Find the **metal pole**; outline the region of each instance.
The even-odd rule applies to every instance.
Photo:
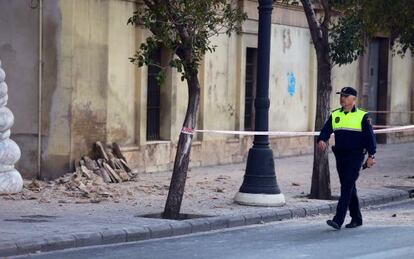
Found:
[[[43,68],[42,64],[43,62],[42,58],[43,52],[42,54],[43,43],[42,39],[43,35],[43,27],[42,23],[43,19],[43,0],[39,0],[38,4],[39,12],[39,18],[38,22],[39,30],[39,39],[38,43],[39,45],[38,52],[39,56],[38,63],[38,132],[37,155],[37,179],[42,180],[41,165],[42,140],[42,83],[42,74]]]
[[[281,192],[277,184],[274,163],[273,153],[269,146],[269,139],[267,135],[255,135],[254,139],[253,146],[249,151],[244,179],[243,183],[238,193],[236,194],[235,201],[241,204],[261,206],[280,206],[285,204],[284,196]],[[269,76],[271,32],[272,0],[259,0],[259,28],[258,33],[257,82],[255,104],[255,131],[268,131],[268,120],[270,103],[269,96]]]
[[[269,94],[269,77],[270,55],[271,29],[272,1],[270,0],[265,1],[261,0],[259,3],[259,25],[258,36],[257,75],[257,81],[255,104],[256,115],[255,124],[255,131],[268,131],[268,113],[270,105]],[[268,135],[255,135],[254,140],[254,147],[258,148],[262,147],[265,148],[269,146]]]

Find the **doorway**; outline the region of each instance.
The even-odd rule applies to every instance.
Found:
[[[366,94],[366,108],[370,111],[376,111],[375,113],[371,113],[372,124],[380,127],[383,126],[387,126],[388,118],[386,111],[388,111],[388,66],[389,44],[389,38],[379,38],[379,37],[371,40],[369,45],[367,89]],[[376,136],[378,143],[387,143],[387,134],[380,134]]]

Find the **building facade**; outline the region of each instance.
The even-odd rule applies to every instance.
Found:
[[[142,172],[164,171],[172,169],[178,137],[184,118],[187,102],[187,85],[180,80],[181,75],[173,69],[168,70],[165,84],[160,87],[154,78],[157,71],[152,67],[136,67],[128,61],[149,34],[145,29],[127,26],[127,20],[140,4],[138,0],[0,0],[0,56],[9,87],[9,106],[16,116],[12,137],[21,147],[22,157],[17,166],[23,177],[54,178],[73,170],[73,161],[91,152],[94,142],[119,143],[130,165]],[[218,46],[215,52],[207,54],[200,68],[201,97],[197,129],[242,130],[254,130],[254,110],[253,105],[256,75],[257,32],[258,24],[257,1],[244,0],[238,2],[248,14],[241,33],[228,37],[224,35],[214,38],[213,43]],[[316,58],[305,16],[300,6],[273,6],[271,47],[269,131],[313,131],[316,101]],[[334,92],[344,86],[355,86],[359,91],[359,105],[371,111],[385,111],[389,113],[374,113],[374,122],[381,126],[414,124],[414,115],[408,111],[414,111],[414,60],[409,53],[403,58],[391,55],[388,38],[377,37],[367,47],[367,54],[352,64],[333,68],[333,88],[331,102],[332,109],[338,106],[338,99]],[[252,143],[252,137],[203,133],[194,135],[190,166],[200,166],[243,162]],[[313,137],[271,137],[270,144],[276,156],[312,153]],[[414,140],[414,132],[390,134],[379,140],[385,143]],[[169,56],[168,51],[160,49],[155,58],[164,64]]]

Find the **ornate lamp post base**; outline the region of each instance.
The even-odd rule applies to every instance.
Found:
[[[21,191],[23,187],[23,181],[21,176],[19,172],[14,168],[14,164],[20,159],[21,153],[20,149],[14,141],[10,139],[10,129],[13,125],[14,121],[14,117],[12,113],[6,106],[8,98],[8,89],[7,85],[5,81],[6,75],[4,71],[1,67],[1,60],[0,62],[0,194],[8,194],[17,193]]]
[[[285,203],[285,198],[283,194],[264,194],[246,193],[238,192],[235,196],[234,200],[238,203],[243,205],[258,206],[273,206],[271,207],[283,206]]]
[[[23,187],[23,182],[22,178],[20,174],[17,170],[14,169],[9,171],[4,172],[0,172],[0,194],[10,194],[17,193],[21,191]]]
[[[263,206],[283,206],[285,203],[285,196],[281,193],[277,183],[275,169],[273,154],[272,150],[267,146],[258,148],[254,146],[249,150],[244,180],[239,191],[235,196],[234,201],[242,205]]]

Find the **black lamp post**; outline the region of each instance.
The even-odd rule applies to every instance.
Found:
[[[239,191],[235,197],[235,201],[241,204],[261,206],[280,206],[285,204],[284,196],[281,192],[277,184],[274,162],[273,153],[269,146],[269,139],[267,135],[254,135],[253,147],[249,150],[245,174],[243,183]],[[268,131],[268,116],[270,103],[269,96],[269,75],[270,53],[271,22],[272,10],[272,0],[259,0],[259,19],[258,42],[257,73],[257,82],[255,104],[255,131]]]

